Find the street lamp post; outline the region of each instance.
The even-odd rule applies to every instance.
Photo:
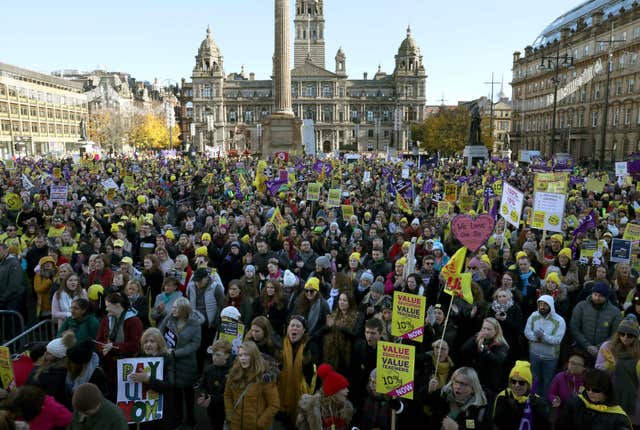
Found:
[[[352,118],[352,122],[354,123],[355,127],[355,145],[354,152],[358,153],[359,149],[359,145],[358,141],[359,135],[359,127],[360,121],[358,116],[356,113],[356,116]]]
[[[557,94],[560,81],[559,76],[560,67],[563,66],[572,67],[574,58],[566,53],[561,56],[560,53],[560,40],[557,41],[557,46],[555,55],[549,56],[542,56],[541,60],[540,69],[547,70],[554,70],[554,76],[552,80],[554,87],[553,104],[552,125],[550,133],[550,140],[548,148],[554,150],[556,127]],[[545,66],[545,60],[547,63]]]
[[[257,126],[257,132],[259,141],[259,145],[258,152],[261,152],[262,150],[261,142],[262,132],[262,124],[258,123]]]

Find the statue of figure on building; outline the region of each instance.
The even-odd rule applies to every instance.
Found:
[[[471,123],[469,133],[469,138],[467,144],[471,146],[478,145],[483,145],[481,139],[481,126],[480,128],[481,120],[480,110],[477,100],[471,104],[470,108],[471,118]]]
[[[86,127],[86,122],[84,119],[80,121],[80,127],[79,125],[80,131],[80,137],[82,141],[84,141],[88,140],[88,137]]]

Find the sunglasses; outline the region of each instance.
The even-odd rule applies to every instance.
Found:
[[[603,390],[599,389],[600,388],[589,387],[585,387],[585,390],[597,394],[603,393]]]
[[[315,290],[309,289],[305,289],[305,293],[307,294],[314,293],[317,291]]]
[[[527,381],[522,380],[510,379],[510,383],[513,385],[515,385],[524,386],[528,384]]]
[[[618,333],[620,337],[622,337],[635,338],[636,336],[632,335],[634,334],[624,333]]]

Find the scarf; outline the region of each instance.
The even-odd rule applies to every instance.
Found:
[[[502,304],[495,300],[491,303],[491,309],[494,310],[495,314],[501,313],[502,312],[506,314],[508,310],[512,307],[514,303],[513,299],[509,299],[509,300],[506,304]]]
[[[70,306],[73,299],[66,291],[60,291],[59,297],[58,297],[60,309],[69,312]]]
[[[531,271],[530,271],[525,274],[521,273],[519,275],[523,285],[523,289],[522,292],[523,296],[527,297],[527,289],[529,285],[529,279],[533,272]]]
[[[607,413],[618,414],[623,415],[629,419],[628,417],[624,410],[618,405],[610,406],[602,404],[595,404],[586,399],[583,394],[579,394],[577,397],[582,401],[586,408],[599,412],[603,413]],[[629,425],[631,429],[631,424],[630,419]]]
[[[438,380],[438,387],[442,387],[447,383],[448,379],[449,372],[453,365],[453,362],[449,356],[445,362],[436,363],[437,358],[437,354],[433,354],[432,359],[433,365],[436,370],[436,374],[435,375]]]
[[[283,344],[283,367],[279,375],[278,385],[280,396],[280,409],[289,417],[295,420],[299,399],[302,393],[301,386],[304,379],[302,364],[306,342],[299,342],[294,358],[293,345],[287,335]]]
[[[165,305],[170,302],[173,297],[177,294],[177,290],[169,294],[163,293],[161,294],[161,298]]]
[[[613,380],[618,382],[615,386],[616,398],[623,409],[630,415],[634,415],[636,411],[636,399],[638,384],[638,376],[636,371],[638,360],[632,353],[626,352],[622,352],[617,354],[615,365],[613,372]],[[621,381],[628,381],[624,383]]]

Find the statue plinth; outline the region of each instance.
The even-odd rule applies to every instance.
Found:
[[[481,161],[484,163],[488,162],[489,156],[488,149],[483,145],[468,145],[464,147],[463,153],[464,163],[465,167],[470,168],[476,165]]]
[[[263,129],[262,148],[260,148],[263,157],[266,157],[276,152],[285,151],[294,156],[298,156],[302,155],[302,134],[301,129],[302,125],[302,121],[293,114],[285,113],[274,113],[266,118],[263,122]]]

